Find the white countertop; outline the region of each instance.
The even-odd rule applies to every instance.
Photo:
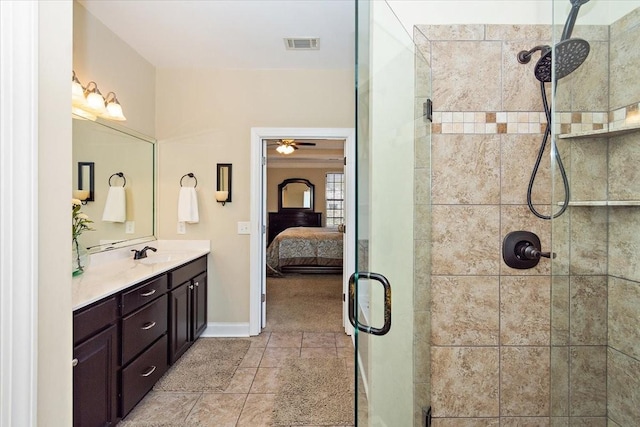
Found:
[[[197,258],[210,253],[210,240],[157,240],[133,246],[91,255],[91,260],[89,265],[81,275],[72,279],[72,305],[74,311],[86,306],[150,278],[154,277]],[[134,260],[131,250],[143,248],[145,246],[157,248],[157,252],[147,251],[148,259]]]

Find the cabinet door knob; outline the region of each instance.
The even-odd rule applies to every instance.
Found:
[[[194,289],[194,286],[192,285],[191,284],[189,288],[192,290]]]
[[[195,282],[195,286],[198,287],[199,286],[199,282]]]
[[[73,367],[77,366],[79,362],[77,358],[74,358],[72,361],[72,367]]]
[[[149,376],[156,370],[156,366],[151,366],[147,371],[141,374],[142,377],[147,377]]]
[[[156,325],[156,322],[154,321],[147,323],[140,328],[143,330],[148,330],[152,328]]]
[[[140,296],[145,297],[151,296],[151,295],[155,294],[156,290],[155,289],[151,289],[150,291],[143,293],[140,294]]]

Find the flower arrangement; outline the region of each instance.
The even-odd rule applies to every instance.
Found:
[[[72,264],[74,276],[81,274],[86,266],[87,253],[85,249],[81,247],[78,241],[78,237],[85,231],[94,231],[90,224],[94,223],[87,215],[81,212],[81,201],[78,199],[72,199],[72,247],[73,257]]]
[[[81,201],[78,199],[72,199],[72,238],[74,241],[85,231],[95,231],[89,224],[94,223],[88,216],[80,211],[81,207]]]

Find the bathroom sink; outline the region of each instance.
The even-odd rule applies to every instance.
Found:
[[[138,263],[149,265],[180,260],[187,255],[184,253],[162,253],[158,254],[151,254],[146,258],[141,259],[137,260]]]

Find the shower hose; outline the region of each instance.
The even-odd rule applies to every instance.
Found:
[[[530,179],[527,192],[527,203],[530,210],[536,217],[546,220],[550,220],[558,217],[565,212],[569,204],[569,183],[563,163],[555,142],[552,142],[552,151],[559,168],[563,183],[565,196],[564,201],[559,211],[552,215],[545,215],[537,211],[532,202],[532,193],[534,182],[538,172],[539,168],[551,131],[551,114],[546,94],[545,83],[541,81],[540,84],[542,100],[546,117],[546,125],[544,135]]]

